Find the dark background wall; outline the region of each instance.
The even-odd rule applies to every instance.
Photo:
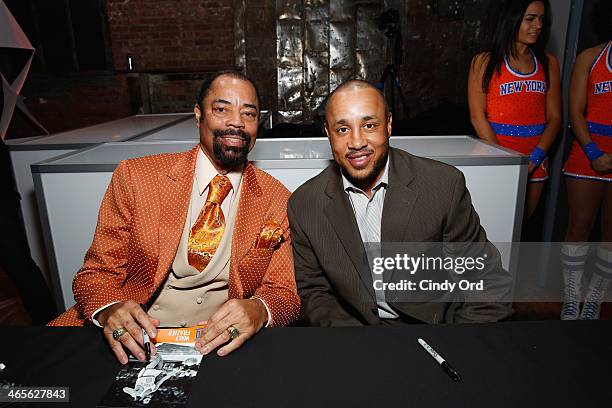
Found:
[[[463,134],[472,132],[467,104],[467,77],[471,58],[486,46],[489,19],[495,4],[495,0],[434,1],[422,0],[400,2],[399,7],[402,11],[402,27],[404,34],[404,54],[401,78],[410,110],[410,117],[405,134],[451,133]]]
[[[486,35],[489,11],[491,1],[471,0],[460,2],[435,2],[424,0],[405,2],[404,11],[406,32],[404,43],[404,69],[402,73],[402,80],[414,115],[418,115],[444,103],[466,104],[467,78],[471,57],[483,48]]]
[[[80,0],[5,0],[7,5],[36,49],[35,60],[22,92],[27,106],[42,124],[52,133],[108,121],[138,113],[140,106],[151,102],[141,100],[142,88],[147,87],[157,104],[151,109],[157,112],[185,111],[193,102],[198,83],[207,72],[234,66],[233,0],[206,1],[186,0],[86,0],[91,6],[85,13],[79,7]],[[7,136],[12,137],[35,135],[38,131],[17,111]],[[97,36],[79,30],[77,22],[85,21],[89,25],[97,25],[101,34]],[[137,72],[150,74],[143,77],[127,72],[127,54],[132,54]],[[82,48],[95,49],[98,58],[89,58],[78,51]],[[76,60],[76,64],[57,65],[52,58],[56,55],[64,61]],[[93,60],[99,61],[95,67],[86,64]],[[70,32],[74,37],[73,45],[70,40]],[[71,21],[65,17],[70,13]]]
[[[126,56],[129,52],[135,56],[137,69],[146,71],[157,70],[192,71],[232,65],[234,56],[233,45],[234,40],[233,29],[233,0],[203,1],[199,0],[106,0],[106,12],[110,36],[114,70],[126,70]]]
[[[5,0],[9,7],[37,50],[34,65],[22,93],[30,110],[49,131],[58,132],[127,116],[139,112],[170,112],[190,110],[198,84],[207,73],[223,68],[236,67],[236,35],[242,35],[246,45],[242,51],[248,73],[257,79],[262,88],[264,108],[276,108],[276,0],[221,0],[213,1],[191,0],[35,0]],[[444,111],[460,133],[467,125],[465,93],[467,71],[471,57],[481,46],[490,1],[468,0],[454,2],[419,0],[388,0],[385,5],[399,9],[401,15],[404,44],[404,58],[400,75],[410,109],[411,127],[432,126]],[[33,135],[37,132],[16,112],[8,137]],[[137,74],[127,72],[127,54],[132,55]],[[235,31],[236,23],[243,32]]]

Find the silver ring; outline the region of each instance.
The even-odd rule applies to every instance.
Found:
[[[239,330],[233,326],[230,326],[226,329],[229,335],[232,340],[238,337],[240,334]]]
[[[118,341],[120,337],[124,335],[128,331],[123,327],[113,330],[112,335],[114,340]]]

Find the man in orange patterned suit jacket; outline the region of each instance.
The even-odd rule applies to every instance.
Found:
[[[120,362],[127,363],[126,349],[143,361],[143,328],[150,337],[155,337],[157,326],[189,326],[206,322],[205,335],[195,345],[204,355],[219,347],[218,355],[225,355],[236,349],[263,327],[289,325],[299,314],[300,302],[296,289],[286,209],[289,191],[279,182],[247,161],[247,154],[255,144],[259,113],[259,96],[253,83],[239,72],[222,71],[203,83],[194,111],[201,143],[188,152],[157,155],[126,160],[118,165],[103,199],[93,242],[73,283],[76,305],[50,323],[50,325],[80,325],[93,323],[103,328],[105,336]],[[192,261],[196,221],[201,221],[214,179],[224,176],[231,184],[231,189],[219,205],[225,222],[218,247],[205,254],[210,262],[203,266]]]

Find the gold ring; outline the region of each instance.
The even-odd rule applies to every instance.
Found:
[[[128,331],[123,327],[121,327],[121,328],[113,330],[112,335],[114,340],[118,341],[120,337],[124,335]]]
[[[226,330],[227,330],[229,335],[232,340],[238,337],[240,334],[239,330],[233,326],[229,326]]]

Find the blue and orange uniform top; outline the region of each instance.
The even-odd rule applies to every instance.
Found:
[[[546,95],[548,88],[545,74],[542,67],[532,51],[533,69],[531,73],[521,73],[513,69],[505,57],[500,72],[493,75],[486,94],[486,117],[498,140],[500,145],[528,155],[535,149],[546,126]],[[542,181],[548,179],[546,160],[531,174],[530,181]]]
[[[587,88],[586,117],[589,133],[592,139],[604,153],[612,153],[612,40],[602,50],[592,66],[588,77]],[[570,153],[564,167],[564,175],[572,177],[599,180],[612,182],[612,173],[598,174],[592,168],[589,160],[578,141],[574,139]]]

